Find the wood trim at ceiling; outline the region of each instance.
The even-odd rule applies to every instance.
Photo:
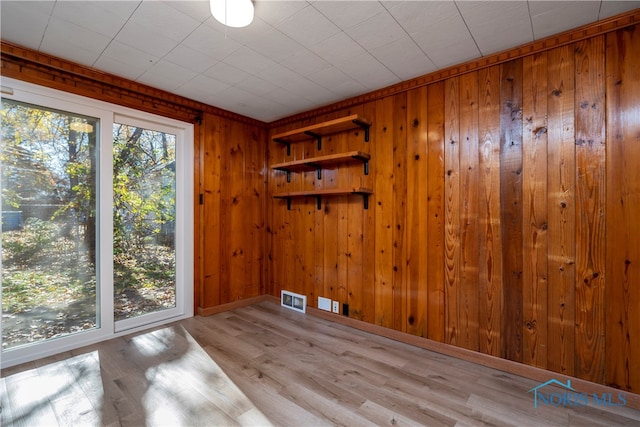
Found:
[[[624,13],[549,37],[481,58],[433,72],[429,74],[395,84],[387,87],[322,107],[280,119],[269,123],[268,127],[272,128],[350,108],[359,105],[411,90],[453,77],[513,60],[604,34],[640,23],[640,9],[636,9]]]
[[[101,71],[8,42],[0,40],[3,76],[13,78],[80,95],[193,123],[200,121],[204,112],[250,125],[264,127],[265,123],[251,118],[196,101]]]

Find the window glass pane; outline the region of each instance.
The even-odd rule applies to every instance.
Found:
[[[117,321],[176,307],[176,255],[175,250],[176,186],[175,165],[176,135],[128,125],[115,123],[113,128],[114,190],[114,316]]]
[[[97,323],[96,312],[96,184],[98,119],[2,99],[2,136],[0,148],[2,191],[2,350],[96,328]]]

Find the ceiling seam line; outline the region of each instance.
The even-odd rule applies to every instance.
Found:
[[[357,45],[361,48],[381,65],[402,82],[402,78],[390,69],[384,64],[374,55],[367,49],[355,40],[341,27],[334,22],[328,17],[320,10],[316,8],[313,4],[309,3],[309,5],[328,20],[340,30],[340,32],[335,34],[341,33],[346,35],[350,39]],[[336,67],[336,68],[342,72],[346,75],[353,79],[356,78],[341,69]],[[384,5],[381,4],[385,10]],[[335,68],[335,64],[330,64],[333,65]]]
[[[41,39],[38,45],[38,51],[40,51],[46,35],[49,26],[56,6],[57,6],[58,0],[56,0],[52,8],[48,18],[47,23],[43,32],[42,35]]]
[[[96,59],[90,66],[95,67],[95,65],[102,56],[111,45],[112,43],[121,32],[141,5],[142,4],[142,0],[140,0],[138,4],[135,9],[134,9],[126,20],[118,30],[116,33],[105,47],[100,53]]]
[[[381,6],[386,10],[389,15],[399,26],[411,40],[414,44],[424,55],[431,63],[434,67],[435,69],[439,69],[438,65],[437,65],[415,40],[411,35],[405,28],[393,15],[382,2],[380,2]]]
[[[527,4],[529,19],[530,20],[531,32],[533,41],[536,41],[536,35],[534,30],[533,19],[531,13],[530,3],[529,0],[527,0]]]
[[[459,15],[463,22],[469,34],[475,45],[477,50],[480,55],[480,58],[484,56],[475,38],[468,25],[457,4],[457,1],[453,2],[459,14]]]

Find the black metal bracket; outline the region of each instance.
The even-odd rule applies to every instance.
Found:
[[[312,167],[316,169],[317,179],[320,180],[322,179],[322,169],[321,165],[313,163],[308,163],[308,166]]]
[[[357,155],[353,155],[352,158],[363,162],[364,174],[364,175],[368,175],[369,173],[369,160],[364,157]]]
[[[368,211],[369,207],[369,193],[361,192],[355,192],[351,194],[360,194],[363,198],[363,208]],[[314,195],[310,194],[306,197],[316,197],[316,202],[317,210],[322,210],[322,195]],[[290,211],[291,209],[291,201],[292,197],[282,196],[277,196],[277,198],[286,199],[287,206],[287,210]]]
[[[365,142],[369,142],[370,136],[370,131],[369,133],[370,125],[370,124],[364,122],[356,119],[352,122],[362,128],[364,132],[364,140]]]
[[[287,155],[288,157],[291,153],[290,147],[290,143],[287,141],[279,138],[275,138],[274,141],[284,145],[287,147]]]
[[[322,135],[318,134],[315,133],[310,131],[306,131],[305,134],[312,137],[316,139],[317,143],[317,147],[319,151],[320,150],[322,149]]]
[[[291,171],[289,169],[285,168],[276,168],[274,169],[282,171],[286,173],[286,176],[287,182],[291,182]]]

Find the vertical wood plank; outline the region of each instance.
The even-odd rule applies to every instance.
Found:
[[[349,306],[349,317],[360,320],[364,319],[364,277],[365,255],[364,251],[365,217],[365,211],[363,207],[363,198],[355,196],[347,198],[348,220],[348,292],[346,301]],[[349,187],[364,186],[366,181],[362,164],[348,164],[343,171],[348,172],[350,181]],[[356,150],[368,152],[370,144],[364,141],[363,132],[359,129],[350,133],[347,140],[347,151]],[[366,117],[363,112],[361,107],[356,112]]]
[[[322,296],[333,300],[337,298],[337,288],[339,263],[338,256],[338,237],[337,233],[338,227],[338,212],[335,198],[331,198],[325,202],[324,207],[321,211],[323,215],[325,231],[324,237],[323,256],[323,278],[324,280]]]
[[[543,52],[525,57],[523,61],[523,114],[524,118],[523,147],[523,326],[523,363],[546,369],[547,361],[547,232],[548,226],[547,209],[547,54]]]
[[[502,255],[504,294],[502,325],[502,356],[510,360],[521,362],[523,358],[522,327],[523,299],[522,290],[522,245],[523,241],[522,226],[522,169],[523,165],[522,150],[522,80],[523,66],[521,58],[501,64],[500,89],[500,142],[501,148],[500,159],[501,165],[500,182],[501,232],[503,239],[503,250]]]
[[[393,327],[393,202],[394,198],[393,191],[393,162],[388,160],[393,159],[393,133],[394,102],[393,98],[384,98],[376,102],[375,133],[375,158],[378,159],[376,163],[375,186],[376,191],[375,222],[375,323],[380,326]]]
[[[202,122],[194,124],[194,155],[193,160],[194,164],[193,177],[194,187],[193,192],[194,208],[194,257],[193,261],[194,295],[194,313],[197,313],[198,307],[202,307],[202,303],[204,296],[204,285],[203,256],[204,252],[203,225],[203,205],[200,204],[200,196],[203,195],[204,187],[204,170],[203,166],[204,162],[205,126]]]
[[[311,201],[307,198],[292,201],[291,209],[287,211],[289,219],[290,234],[287,242],[289,258],[287,258],[285,273],[283,290],[287,290],[293,292],[302,294],[304,290],[303,282],[304,278],[303,270],[304,262],[304,257],[301,245],[304,238],[302,223],[302,218],[310,203],[315,203],[315,201]]]
[[[246,131],[242,125],[236,122],[229,122],[225,128],[228,158],[225,164],[226,179],[225,205],[222,212],[226,217],[225,222],[228,226],[223,228],[225,240],[220,243],[226,248],[227,259],[222,261],[228,265],[228,279],[223,285],[223,291],[226,295],[224,302],[230,302],[243,299],[245,295],[245,273],[248,257],[245,238],[248,212],[254,208],[250,206],[250,198],[245,192],[247,177],[245,172],[249,141],[246,140]]]
[[[265,140],[266,135],[258,129],[252,127],[246,128],[245,132],[248,149],[248,157],[245,163],[245,170],[246,182],[244,192],[251,207],[248,210],[246,229],[250,232],[245,233],[244,246],[248,255],[245,267],[245,298],[255,297],[264,293],[263,276],[263,255],[265,234],[264,227],[265,210],[264,205],[265,187],[263,174],[266,159]]]
[[[363,253],[364,249],[363,244],[364,211],[363,206],[363,200],[359,197],[350,197],[347,199],[348,219],[348,250],[347,254],[348,270],[348,292],[346,301],[349,305],[349,317],[360,320],[364,317],[363,310]]]
[[[568,375],[574,375],[575,311],[575,152],[574,119],[574,77],[575,71],[573,50],[568,46],[550,50],[548,54],[548,216],[549,223],[548,244],[548,334],[547,369]]]
[[[606,337],[607,341],[606,368],[606,384],[636,393],[640,392],[640,200],[640,68],[638,63],[640,56],[640,30],[637,26],[608,34],[606,40],[607,88],[607,185],[606,228],[607,232],[606,265],[607,286],[606,299]]]
[[[427,337],[427,328],[428,288],[427,268],[429,261],[427,253],[430,238],[427,232],[428,217],[427,212],[427,133],[428,129],[427,114],[428,89],[426,86],[407,93],[407,185],[406,210],[407,214],[406,243],[407,247],[406,266],[407,294],[406,298],[407,310],[407,332],[418,336]]]
[[[445,326],[445,342],[454,345],[459,345],[460,335],[458,296],[460,285],[460,143],[459,118],[460,114],[459,95],[459,78],[455,77],[445,81],[445,189],[445,311],[446,315]]]
[[[576,75],[575,119],[576,133],[576,323],[576,366],[575,375],[580,378],[602,383],[604,379],[605,358],[604,343],[605,326],[604,322],[605,266],[605,171],[606,164],[605,125],[604,37],[598,37],[576,43],[575,53]]]
[[[317,297],[333,298],[327,295],[325,287],[325,263],[326,261],[324,256],[325,250],[325,215],[326,217],[325,211],[329,209],[328,204],[329,200],[326,200],[321,210],[316,209],[313,214],[314,218],[314,252],[313,256],[314,266],[314,285],[315,305],[317,308]]]
[[[232,196],[234,188],[230,186],[232,166],[232,158],[231,154],[232,142],[230,139],[229,123],[220,119],[220,138],[221,150],[220,171],[221,175],[220,180],[220,238],[219,243],[220,247],[219,251],[221,260],[219,265],[220,275],[219,290],[221,303],[226,303],[231,301],[232,272],[231,263],[231,258],[233,251],[230,245],[233,243],[229,241],[229,235],[232,225],[232,217],[229,213],[231,206]]]
[[[393,218],[393,319],[394,329],[406,332],[408,314],[406,303],[407,292],[406,271],[406,207],[407,185],[407,172],[406,168],[407,158],[407,138],[406,125],[407,109],[406,105],[407,99],[406,92],[394,96],[393,139],[393,191],[394,195]]]
[[[472,72],[460,76],[459,82],[460,88],[460,143],[459,147],[460,169],[459,186],[460,192],[460,279],[457,300],[459,318],[458,323],[459,332],[458,337],[458,346],[477,351],[479,347],[478,339],[479,287],[479,237],[477,224],[479,212],[478,202],[479,164],[478,142],[478,72]]]
[[[444,268],[445,242],[445,152],[444,111],[445,105],[444,82],[437,82],[428,86],[427,139],[427,232],[429,237],[427,241],[427,256],[429,261],[427,267],[427,290],[428,294],[427,313],[427,338],[444,343],[445,331],[445,272]]]
[[[256,152],[256,156],[260,156],[255,160],[255,172],[254,170],[257,191],[260,204],[260,214],[255,214],[254,218],[259,222],[259,233],[260,249],[256,255],[260,265],[259,276],[259,295],[265,295],[268,291],[269,275],[269,259],[270,231],[267,227],[268,221],[270,217],[270,199],[268,195],[268,177],[269,141],[267,138],[268,135],[265,128],[259,128],[254,131],[258,134],[259,148]]]
[[[303,257],[303,272],[302,294],[307,295],[307,304],[312,307],[317,307],[317,296],[315,292],[315,272],[316,274],[315,245],[316,232],[315,225],[315,220],[317,208],[316,200],[312,198],[308,198],[305,202],[305,208],[303,214],[300,219],[302,228],[301,233],[303,237],[299,244]],[[311,172],[304,175],[313,175]],[[313,177],[311,180],[313,185]]]
[[[338,222],[337,232],[338,262],[336,299],[341,305],[348,301],[350,257],[349,246],[349,208],[348,210],[349,197],[343,196],[333,198],[336,203]],[[348,150],[348,135],[344,133],[332,135],[330,146],[322,148],[328,148],[337,152],[343,152]],[[347,188],[351,183],[351,178],[346,170],[340,169],[336,171],[336,185],[341,188]]]
[[[479,212],[478,216],[479,234],[479,351],[495,356],[500,356],[501,346],[502,276],[502,239],[500,225],[500,72],[498,65],[479,71],[479,117],[478,121],[479,147]]]
[[[273,222],[272,229],[273,236],[272,255],[274,258],[272,262],[274,267],[273,276],[273,286],[272,293],[279,297],[281,290],[285,287],[289,271],[289,266],[294,263],[291,257],[291,217],[284,200],[271,199],[271,206],[273,206],[273,211],[272,218]],[[285,174],[280,172],[271,170],[273,194],[286,191],[288,185]],[[271,142],[271,151],[273,154],[272,163],[282,162],[286,157],[286,149],[278,144]]]
[[[261,294],[261,280],[262,262],[261,253],[264,239],[263,226],[264,213],[262,195],[263,180],[261,174],[264,167],[265,155],[264,146],[265,142],[263,134],[257,128],[248,126],[238,122],[234,122],[234,126],[237,130],[237,134],[242,142],[244,156],[242,160],[241,176],[243,184],[241,196],[244,204],[241,218],[240,227],[245,232],[239,232],[241,237],[240,248],[244,258],[238,265],[242,282],[242,292],[241,299],[251,298]]]
[[[376,187],[377,165],[382,161],[377,157],[376,147],[378,144],[376,140],[370,138],[370,142],[365,144],[365,150],[370,153],[373,160],[369,162],[369,175],[365,176],[363,181],[365,186],[374,190],[374,194],[369,197],[369,208],[363,211],[363,297],[362,320],[371,323],[375,323],[375,279],[376,243],[375,239],[376,233],[376,222],[375,217],[377,202],[377,191]],[[373,121],[370,131],[370,135],[374,136],[378,134],[376,130],[378,124],[373,120],[376,116],[376,103],[366,103],[363,109],[363,116]]]
[[[205,114],[203,119],[204,135],[203,202],[204,200],[202,229],[203,237],[203,286],[201,304],[203,308],[215,306],[220,304],[220,205],[221,139],[221,133],[220,118],[210,114]]]

